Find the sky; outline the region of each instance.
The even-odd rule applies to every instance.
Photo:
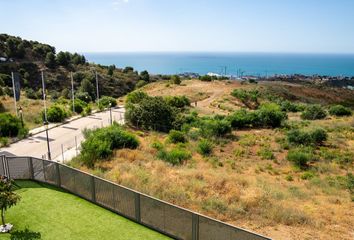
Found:
[[[50,44],[61,50],[77,52],[139,52],[143,51],[152,52],[176,51],[209,52],[271,52],[294,53],[354,53],[354,0],[349,0],[0,0],[1,19],[0,24],[0,32]]]

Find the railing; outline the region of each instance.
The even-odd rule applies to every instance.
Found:
[[[13,179],[18,179],[33,180],[58,186],[76,195],[150,228],[176,239],[197,240],[229,240],[233,239],[242,240],[264,240],[268,238],[246,230],[239,228],[182,208],[127,188],[56,162],[30,157],[10,157],[0,156],[0,175],[5,175]]]

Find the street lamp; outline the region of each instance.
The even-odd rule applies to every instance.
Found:
[[[109,103],[110,116],[110,120],[111,126],[113,124],[112,117],[112,112],[111,108],[112,104],[110,101]]]
[[[48,129],[48,121],[44,121],[44,123],[46,134],[47,145],[48,155],[48,159],[51,160],[51,154],[49,142]]]
[[[23,110],[21,106],[20,106],[18,110],[19,110],[20,116],[22,127],[24,127],[23,114]]]

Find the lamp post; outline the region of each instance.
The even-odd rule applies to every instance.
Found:
[[[111,126],[113,124],[112,117],[112,112],[111,108],[112,104],[110,101],[109,103],[110,116],[110,120]]]
[[[49,141],[48,130],[48,122],[46,121],[44,121],[44,123],[46,134],[47,145],[48,155],[48,159],[51,160],[51,154]]]
[[[21,122],[22,127],[24,127],[23,114],[23,110],[21,106],[20,106],[18,110],[19,110],[19,111]]]

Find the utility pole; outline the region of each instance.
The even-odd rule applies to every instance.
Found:
[[[42,69],[41,73],[42,79],[42,89],[43,95],[44,113],[44,119],[45,117],[44,123],[46,134],[47,145],[48,155],[48,159],[51,160],[51,154],[49,141],[48,128],[48,124],[49,124],[47,119],[47,115],[46,98],[46,92],[45,87],[44,74]]]
[[[75,113],[75,102],[74,87],[73,78],[73,74],[71,71],[71,80],[72,94],[72,103],[73,113]]]
[[[17,117],[18,115],[17,103],[16,98],[16,90],[14,76],[14,74],[15,73],[11,72],[12,80],[13,90],[14,104],[16,115]]]

